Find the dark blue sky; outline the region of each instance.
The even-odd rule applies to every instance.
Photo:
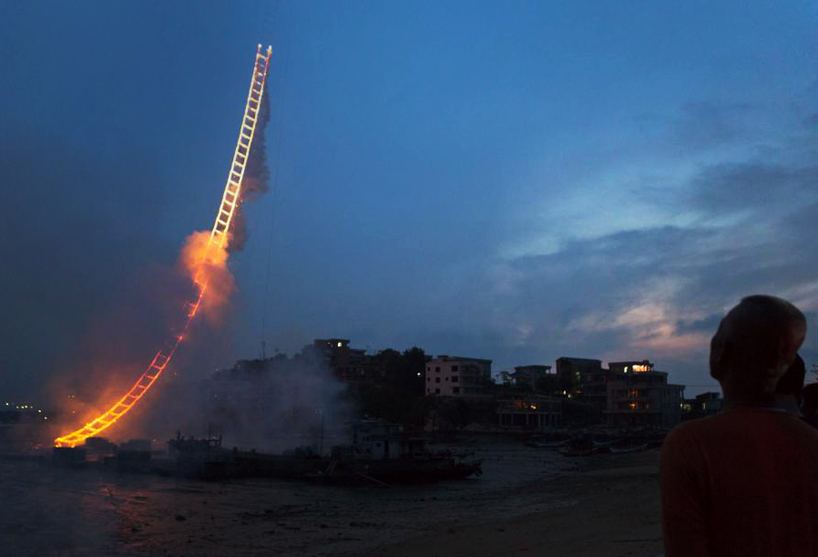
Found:
[[[420,345],[430,352],[494,358],[496,370],[573,355],[606,359],[651,359],[695,393],[714,383],[706,373],[706,344],[721,314],[743,296],[762,291],[790,298],[815,317],[818,306],[818,254],[814,231],[818,216],[818,125],[817,6],[811,2],[649,2],[518,2],[131,2],[3,2],[0,7],[0,369],[10,396],[27,396],[54,383],[67,370],[93,362],[103,344],[110,353],[104,360],[127,359],[137,368],[152,355],[153,330],[174,307],[162,290],[186,235],[211,226],[234,146],[256,43],[272,43],[274,51],[269,87],[273,107],[267,149],[275,178],[271,194],[247,207],[250,243],[231,260],[238,286],[230,316],[207,351],[192,342],[185,350],[208,354],[207,363],[179,362],[179,372],[192,376],[259,353],[264,317],[268,350],[295,351],[315,337],[342,336],[371,349]],[[811,331],[804,352],[808,363],[818,362],[818,342]]]

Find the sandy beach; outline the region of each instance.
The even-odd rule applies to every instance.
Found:
[[[571,459],[557,453],[506,443],[480,445],[475,451],[485,458],[485,475],[478,479],[425,486],[338,488],[295,482],[256,480],[214,483],[160,477],[51,469],[38,464],[0,462],[0,491],[5,494],[0,519],[0,543],[4,555],[137,556],[230,556],[363,557],[550,555],[656,556],[662,554],[657,485],[658,451]]]

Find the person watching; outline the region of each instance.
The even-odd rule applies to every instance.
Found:
[[[722,385],[725,409],[717,415],[684,423],[674,428],[668,436],[662,449],[660,475],[664,542],[666,557],[716,556],[783,557],[818,556],[818,432],[796,417],[777,407],[775,401],[776,386],[793,362],[806,334],[807,326],[803,313],[787,301],[770,296],[755,295],[745,298],[723,318],[711,342],[709,363],[711,375]]]

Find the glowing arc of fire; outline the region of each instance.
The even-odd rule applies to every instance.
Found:
[[[133,408],[161,376],[184,339],[200,307],[208,285],[206,266],[211,249],[225,249],[229,240],[229,232],[235,211],[240,201],[241,185],[259,114],[272,51],[271,45],[263,52],[260,43],[257,48],[252,78],[243,116],[239,136],[218,213],[211,231],[205,254],[193,279],[198,291],[195,301],[188,302],[188,310],[182,333],[172,338],[167,351],[160,350],[130,390],[103,414],[76,430],[55,439],[55,445],[59,447],[73,447],[90,437],[97,435],[115,423]]]

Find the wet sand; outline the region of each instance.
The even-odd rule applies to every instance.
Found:
[[[546,494],[555,502],[550,509],[512,518],[471,523],[453,520],[430,530],[422,536],[392,544],[364,553],[359,557],[488,557],[538,555],[553,557],[571,556],[598,557],[640,556],[655,557],[663,554],[658,485],[659,450],[642,453],[593,457],[593,461],[584,462],[581,470],[561,474],[528,486],[529,491]]]
[[[49,469],[36,464],[0,462],[0,545],[3,555],[103,556],[108,555],[238,556],[339,557],[457,556],[542,555],[642,555],[653,557],[661,553],[657,485],[658,451],[567,460],[556,453],[509,444],[497,443],[473,448],[485,461],[483,478],[425,486],[342,488],[269,480],[210,483],[169,478]]]

